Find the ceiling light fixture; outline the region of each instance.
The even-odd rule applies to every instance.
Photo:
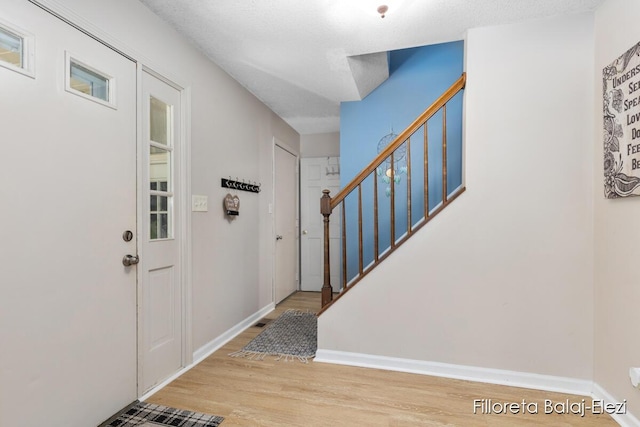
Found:
[[[388,6],[386,5],[381,5],[377,8],[377,12],[380,14],[381,18],[385,18],[385,15],[388,10]]]

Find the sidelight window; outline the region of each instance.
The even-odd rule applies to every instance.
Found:
[[[149,178],[150,192],[150,239],[153,240],[173,238],[172,220],[173,204],[172,156],[173,152],[172,130],[173,114],[172,106],[152,96],[149,100],[149,155],[150,162],[149,166],[150,174]]]

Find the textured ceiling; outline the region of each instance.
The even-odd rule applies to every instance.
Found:
[[[192,41],[210,58],[266,104],[301,134],[339,131],[339,102],[358,100],[387,77],[386,51],[462,39],[468,28],[503,24],[593,10],[605,0],[212,0],[139,0]],[[389,11],[383,20],[375,10],[381,4],[388,4]]]

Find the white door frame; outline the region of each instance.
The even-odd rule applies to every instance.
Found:
[[[139,64],[137,76],[137,120],[138,124],[137,133],[137,206],[138,242],[142,242],[143,234],[143,224],[148,223],[144,210],[143,187],[149,181],[142,173],[145,146],[143,136],[143,130],[141,124],[144,123],[143,110],[142,77],[145,72],[157,78],[180,92],[181,115],[179,119],[182,123],[180,138],[176,145],[181,154],[179,160],[179,191],[181,195],[178,199],[178,205],[174,207],[179,213],[179,223],[175,224],[181,238],[179,245],[179,262],[181,266],[180,280],[182,315],[182,369],[193,362],[192,341],[192,308],[191,297],[192,293],[191,254],[191,182],[190,178],[191,162],[190,152],[191,132],[190,120],[191,90],[182,86],[149,66],[143,64]],[[174,374],[148,391],[143,389],[142,372],[142,356],[138,352],[138,397],[148,396],[174,379]],[[138,303],[138,349],[142,344],[143,317]],[[137,292],[138,302],[142,299],[143,287],[141,281],[141,273],[138,269],[138,281]],[[138,255],[144,260],[143,244],[138,243]]]
[[[143,70],[166,82],[181,92],[181,107],[183,124],[180,146],[182,152],[180,184],[180,190],[183,195],[180,205],[175,208],[180,210],[182,219],[181,224],[175,225],[181,229],[183,238],[180,247],[180,260],[182,267],[183,340],[183,363],[186,367],[193,362],[192,343],[192,306],[191,302],[192,286],[191,226],[191,212],[190,208],[191,194],[191,158],[190,154],[191,140],[191,88],[185,85],[178,85],[179,79],[157,67],[142,53],[130,47],[101,29],[97,26],[67,7],[54,0],[27,0],[31,3],[43,9],[113,50],[135,62],[137,67],[137,130],[136,134],[137,172],[137,223],[138,243],[140,238],[141,214],[141,168],[142,130],[140,126],[142,115],[142,74]],[[140,285],[138,282],[137,291],[138,300],[140,297]],[[157,389],[174,378],[170,379],[159,385]],[[138,383],[140,375],[140,370],[138,365]],[[137,396],[142,397],[140,389]],[[140,244],[136,250],[140,250]]]
[[[295,193],[296,219],[296,228],[295,233],[297,241],[295,246],[296,248],[296,274],[297,290],[300,290],[300,240],[299,236],[300,220],[299,195],[300,185],[300,154],[292,147],[285,142],[278,139],[274,135],[272,145],[272,185],[273,191],[271,196],[271,202],[275,213],[275,190],[276,186],[275,177],[275,154],[276,146],[295,156],[296,168],[296,176],[295,181],[296,189]],[[273,255],[272,262],[271,295],[271,300],[275,305],[276,299],[276,292],[275,288],[276,284],[276,217],[274,213],[272,216],[272,231],[271,238],[272,242],[271,251]]]

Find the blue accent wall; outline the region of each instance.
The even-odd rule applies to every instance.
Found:
[[[390,53],[390,77],[361,101],[341,103],[340,136],[341,182],[342,188],[355,177],[378,153],[379,141],[392,132],[398,135],[407,127],[450,86],[460,77],[463,71],[464,45],[461,41],[394,51]],[[449,193],[462,185],[462,96],[460,92],[447,106],[447,188]],[[428,123],[429,196],[428,201],[429,210],[434,209],[442,200],[442,113],[438,112]],[[411,139],[410,149],[411,159],[411,223],[414,224],[424,217],[423,167],[424,161],[423,146],[424,134],[422,128]],[[371,175],[362,185],[363,263],[365,268],[374,258],[374,179]],[[347,268],[347,279],[354,277],[359,270],[358,247],[358,195],[356,190],[346,200]],[[390,186],[381,170],[378,176],[378,195],[379,235],[378,254],[383,253],[390,245],[390,199],[387,195]],[[407,208],[407,174],[399,173],[399,182],[395,183],[395,240],[399,239],[406,232],[409,219]]]

